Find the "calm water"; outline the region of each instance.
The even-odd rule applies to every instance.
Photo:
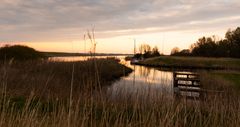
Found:
[[[89,60],[87,59],[91,58],[91,56],[73,56],[69,57],[51,57],[50,60],[57,61],[67,61],[65,62],[74,61],[80,61]],[[122,60],[124,60],[125,56],[95,56],[95,58],[104,58],[113,57],[118,58]]]
[[[173,73],[171,72],[165,71],[161,71],[157,69],[153,68],[143,67],[145,66],[130,65],[129,62],[125,62],[124,64],[129,67],[130,67],[134,70],[130,75],[123,77],[118,81],[114,82],[107,90],[107,94],[109,94],[114,98],[119,96],[120,95],[124,95],[128,96],[135,95],[140,96],[144,96],[152,94],[156,94],[156,92],[159,94],[163,94],[167,96],[169,95],[171,98],[174,93],[173,88]]]
[[[106,88],[106,90],[107,94],[114,98],[123,95],[129,96],[133,95],[144,96],[157,92],[158,94],[162,94],[171,96],[174,94],[173,89],[173,73],[169,71],[161,71],[157,69],[153,68],[145,67],[144,66],[130,65],[130,62],[128,62],[124,60],[125,56],[117,56],[117,58],[121,59],[121,63],[133,69],[134,71],[130,74],[127,76],[123,77],[119,80],[115,82],[110,86]],[[54,57],[53,60],[70,61],[79,61],[86,60],[91,57]],[[96,58],[105,58],[108,56],[99,56]]]

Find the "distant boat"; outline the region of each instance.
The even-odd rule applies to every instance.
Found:
[[[136,39],[134,37],[133,41],[134,39],[134,54],[132,58],[131,59],[130,64],[135,64],[139,62],[140,61],[136,58],[134,58],[136,54]]]
[[[135,58],[133,58],[130,63],[131,64],[136,64],[140,62],[141,61]]]

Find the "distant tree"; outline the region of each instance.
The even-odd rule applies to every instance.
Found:
[[[140,59],[144,56],[142,54],[138,53],[134,55],[134,58],[139,59]]]
[[[171,54],[172,55],[187,55],[196,56],[215,57],[235,57],[240,58],[240,27],[237,27],[237,28],[233,30],[229,29],[226,33],[225,35],[225,39],[221,39],[221,40],[216,36],[214,35],[210,37],[205,37],[199,38],[197,42],[191,45],[189,50],[184,50],[180,51],[179,48],[176,47],[172,49]]]
[[[139,50],[141,54],[143,54],[151,51],[151,46],[147,44],[142,44],[141,46],[140,44]]]
[[[180,52],[180,49],[178,47],[174,47],[171,51],[171,55],[172,55],[176,54]]]
[[[180,56],[189,56],[190,54],[190,50],[188,49],[184,49],[182,50],[177,54]]]
[[[240,27],[238,27],[234,30],[229,29],[226,33],[225,36],[225,37],[228,41],[237,45],[240,46]]]
[[[230,56],[231,47],[230,43],[225,39],[223,40],[221,40],[217,42],[217,47],[216,52],[215,56],[216,54],[216,57],[230,57],[231,55]]]
[[[158,56],[160,56],[160,53],[157,46],[155,46],[152,50],[152,55],[153,57]]]
[[[177,47],[176,47],[172,49],[171,54],[173,56],[189,56],[190,54],[190,50],[188,49],[184,49],[180,51],[181,50]]]
[[[203,38],[199,38],[197,42],[193,45],[192,54],[196,56],[204,56],[206,57],[215,56],[216,52],[215,52],[217,48],[217,46],[213,38],[211,37],[201,37]]]
[[[8,60],[12,59],[20,61],[27,60],[34,60],[44,58],[45,56],[41,53],[32,48],[25,46],[19,45],[15,45],[11,46],[7,45],[5,46],[0,48],[0,60]]]
[[[143,58],[148,58],[152,57],[152,55],[151,51],[148,51],[143,54]]]
[[[151,46],[147,44],[142,44],[141,46],[140,44],[139,51],[140,53],[135,55],[134,57],[137,58],[148,58],[153,57],[160,56],[160,54],[157,46],[156,46],[152,49],[151,50]]]
[[[238,27],[234,30],[230,30],[230,29],[226,32],[225,37],[227,41],[228,41],[231,48],[229,55],[232,57],[240,57],[240,27]]]

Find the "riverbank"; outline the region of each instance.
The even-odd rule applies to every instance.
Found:
[[[108,57],[117,56],[124,56],[133,55],[131,54],[125,54],[109,53],[97,53],[93,54],[87,53],[76,53],[60,52],[39,52],[42,54],[46,56],[47,57],[70,57],[85,56],[110,56]]]
[[[136,64],[139,65],[140,65],[152,67],[166,68],[175,69],[198,69],[217,70],[240,70],[240,59],[228,58],[216,58],[198,57],[185,57],[167,56],[159,56],[161,57],[156,57],[147,59]]]
[[[73,93],[75,97],[80,91],[99,88],[100,87],[110,85],[114,81],[125,75],[129,74],[133,70],[121,64],[117,61],[113,59],[97,59],[93,60],[74,62],[48,61],[36,61],[16,62],[2,63],[0,66],[1,84],[6,85],[7,89],[6,89],[9,96],[22,96],[26,97],[33,91],[36,97],[51,98],[68,98],[69,96],[71,83],[73,86]]]
[[[151,67],[161,68],[161,70],[182,70],[197,71],[201,73],[204,72],[207,72],[200,75],[203,77],[200,81],[204,83],[203,84],[212,84],[208,82],[211,78],[216,80],[213,82],[219,82],[217,83],[221,85],[223,81],[227,86],[240,88],[239,84],[240,82],[240,59],[228,58],[219,58],[199,57],[187,57],[167,56],[159,56],[161,57],[150,58],[135,64],[139,65]],[[207,90],[209,86],[210,86],[210,90],[213,86],[208,85]],[[207,76],[202,76],[204,75],[209,75]],[[220,82],[217,81],[222,81]],[[215,85],[218,86],[220,85]]]

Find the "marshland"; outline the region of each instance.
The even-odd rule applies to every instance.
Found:
[[[240,0],[214,0],[210,1],[178,0],[153,0],[147,1],[127,0],[17,0],[0,0],[0,127],[238,127],[240,123],[240,31],[239,23],[240,19],[239,12]]]
[[[240,104],[239,95],[239,71],[227,69],[223,70],[212,70],[198,69],[193,72],[200,75],[201,87],[204,91],[204,99],[188,99],[184,97],[176,97],[174,92],[173,83],[173,72],[178,71],[191,73],[194,71],[188,69],[182,70],[157,68],[134,65],[130,65],[130,61],[125,61],[123,57],[110,58],[84,57],[79,57],[79,59],[72,57],[72,61],[62,59],[33,59],[33,58],[26,60],[10,59],[1,60],[1,118],[0,122],[1,126],[72,126],[234,126],[240,123],[239,108]],[[216,61],[215,58],[193,58],[169,57],[173,59],[181,59],[184,61],[195,59],[201,59],[196,63],[202,63],[199,65],[204,65],[206,61],[211,63]],[[234,63],[238,64],[239,59],[228,59],[222,64],[237,67]],[[166,57],[156,57],[154,59],[162,59]],[[150,62],[153,58],[144,60]]]

